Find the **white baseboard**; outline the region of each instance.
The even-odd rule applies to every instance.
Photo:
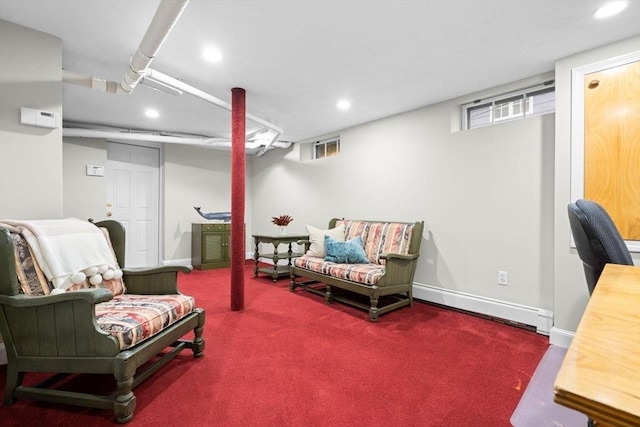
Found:
[[[176,265],[180,266],[187,265],[191,265],[191,259],[189,258],[190,259],[185,259],[167,260],[163,260],[162,263],[163,266],[176,266]]]
[[[553,312],[549,310],[522,305],[441,288],[414,282],[413,291],[414,298],[454,308],[490,316],[522,324],[536,327],[537,333],[544,335],[549,335],[552,328],[553,316]]]
[[[3,342],[0,342],[0,365],[6,365],[8,361],[7,362],[7,357],[5,345]]]
[[[556,327],[552,327],[550,335],[550,344],[566,348],[568,348],[571,343],[575,333],[570,331],[564,330]]]
[[[191,260],[192,259],[188,258],[187,259],[183,259],[165,260],[162,261],[162,265],[191,265]],[[253,259],[254,255],[250,252],[245,253],[245,260]]]

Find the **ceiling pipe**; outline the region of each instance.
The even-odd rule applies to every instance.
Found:
[[[120,83],[75,73],[62,69],[62,82],[69,83],[104,92],[130,94],[139,83],[144,83],[148,79],[147,85],[157,90],[168,91],[173,95],[180,95],[184,92],[225,109],[231,111],[230,104],[203,91],[172,77],[150,68],[150,64],[186,7],[190,0],[162,0],[137,50],[131,59],[129,68]],[[102,138],[134,139],[158,142],[192,144],[214,148],[231,148],[231,142],[220,138],[202,138],[176,137],[146,133],[133,133],[83,129],[63,128],[64,136],[78,136]],[[290,147],[292,143],[278,141],[279,136],[283,133],[283,129],[265,120],[251,114],[247,113],[246,118],[274,132],[274,134],[265,144],[264,140],[250,141],[262,129],[247,134],[246,150],[259,150],[259,157],[273,147],[286,148]],[[140,135],[146,135],[144,140]]]
[[[162,0],[137,50],[131,59],[129,67],[120,83],[118,90],[124,93],[131,93],[144,76],[154,58],[162,45],[188,4],[189,0]]]
[[[180,136],[162,135],[145,132],[136,132],[112,130],[63,127],[63,137],[105,138],[103,139],[145,141],[150,142],[192,145],[209,148],[227,150],[231,149],[231,141],[227,138],[196,137]],[[249,154],[254,154],[257,152],[261,155],[269,149],[264,149],[265,145],[259,142],[250,141],[246,143],[246,149]],[[272,147],[283,148],[289,148],[292,144],[292,142],[277,141],[272,144]]]
[[[63,69],[62,72],[62,82],[68,83],[104,92],[117,93],[118,83],[94,77],[79,74]]]
[[[144,77],[149,79],[155,82],[159,82],[167,86],[191,95],[225,109],[231,112],[231,104],[224,101],[173,77],[164,74],[154,69],[149,68],[146,72]],[[246,118],[254,122],[262,125],[277,132],[278,136],[283,133],[283,129],[265,120],[251,114],[247,113]]]

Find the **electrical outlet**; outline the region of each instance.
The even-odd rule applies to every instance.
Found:
[[[505,271],[498,271],[498,284],[503,285],[507,285],[508,283],[508,273]]]

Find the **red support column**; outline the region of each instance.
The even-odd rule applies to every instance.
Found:
[[[231,168],[231,236],[230,240],[231,258],[231,311],[240,311],[244,309],[244,274],[245,252],[244,220],[245,214],[245,166],[246,162],[245,153],[245,133],[246,124],[245,119],[246,111],[245,90],[241,88],[232,88],[232,145]]]

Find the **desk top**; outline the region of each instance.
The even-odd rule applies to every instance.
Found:
[[[597,421],[603,426],[640,426],[640,267],[607,264],[592,295],[559,371],[554,386],[555,402],[580,411]]]

